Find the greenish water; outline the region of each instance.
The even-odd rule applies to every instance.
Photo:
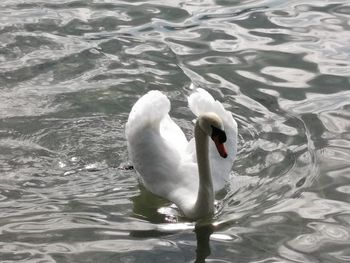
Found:
[[[125,1],[102,0],[75,1],[3,0],[0,4],[0,262],[196,262],[273,262],[350,262],[350,256],[350,50],[350,6],[347,0],[289,1],[272,0],[250,1],[199,0],[193,1]],[[207,90],[233,113],[239,125],[239,152],[232,172],[234,177],[219,200],[219,210],[211,226],[194,230],[194,224],[169,215],[169,204],[140,188],[135,171],[124,169],[128,164],[124,127],[130,108],[139,97],[151,89],[160,89],[172,100],[172,115],[190,138],[192,131],[192,115],[187,107],[186,100],[191,82]]]

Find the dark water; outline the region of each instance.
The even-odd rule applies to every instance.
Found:
[[[195,262],[236,262],[350,262],[350,46],[350,5],[348,0],[288,1],[277,0],[245,1],[206,0],[186,1],[124,1],[102,0],[76,1],[2,0],[0,7],[0,262]],[[239,153],[233,169],[233,180],[220,200],[220,208],[210,227],[194,230],[194,224],[171,217],[167,214],[168,204],[140,188],[134,171],[122,169],[128,162],[123,128],[130,108],[139,96],[152,89],[162,90],[171,98],[173,116],[188,135],[192,134],[192,115],[185,104],[191,81],[206,89],[232,111],[239,125]]]

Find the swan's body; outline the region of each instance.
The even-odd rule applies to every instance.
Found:
[[[195,138],[188,142],[184,134],[177,124],[169,117],[170,103],[167,97],[159,91],[150,91],[136,102],[131,111],[126,126],[126,135],[128,146],[129,156],[136,170],[141,176],[145,187],[152,192],[175,203],[183,212],[186,217],[196,219],[212,215],[214,211],[214,198],[215,192],[223,188],[228,178],[237,150],[237,125],[230,112],[226,111],[220,102],[214,100],[212,96],[202,89],[198,89],[188,97],[189,107],[198,118],[195,127]],[[217,139],[215,145],[212,140],[208,140],[209,136]],[[227,156],[226,156],[224,144],[226,146]]]

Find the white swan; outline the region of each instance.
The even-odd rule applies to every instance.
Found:
[[[220,102],[216,101],[209,93],[202,89],[197,89],[188,98],[189,107],[198,118],[195,125],[195,138],[188,142],[180,127],[172,120],[168,114],[170,110],[170,103],[167,97],[159,91],[150,91],[136,102],[131,111],[126,126],[126,136],[129,155],[135,169],[141,176],[143,183],[148,190],[174,203],[181,209],[185,216],[191,219],[197,219],[210,216],[214,213],[214,198],[215,192],[223,188],[228,179],[237,150],[237,125],[230,112],[226,111]],[[209,136],[213,140],[208,140]]]

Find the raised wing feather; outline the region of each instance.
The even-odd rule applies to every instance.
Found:
[[[188,143],[185,136],[182,131],[175,123],[168,114],[170,110],[170,102],[166,96],[159,91],[150,91],[137,101],[130,112],[128,121],[126,125],[126,135],[128,146],[129,156],[135,168],[142,177],[143,182],[150,191],[160,196],[174,196],[173,192],[186,187],[195,192],[198,191],[198,184],[193,186],[194,189],[185,181],[181,179],[183,175],[181,177],[183,162],[182,160]],[[192,173],[187,176],[189,180],[193,177],[198,177],[198,174]]]
[[[129,115],[128,121],[126,125],[126,136],[128,141],[130,141],[132,137],[138,136],[143,133],[145,129],[150,129],[159,130],[161,136],[178,151],[183,151],[187,146],[188,142],[183,132],[180,128],[169,116],[170,106],[170,101],[164,94],[157,90],[152,90],[140,98],[134,105]]]

